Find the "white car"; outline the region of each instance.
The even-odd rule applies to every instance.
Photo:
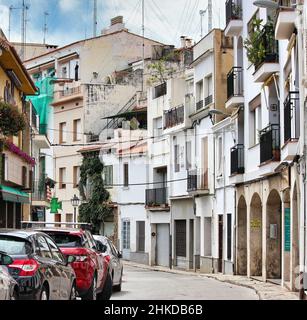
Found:
[[[7,266],[14,262],[13,261],[11,257],[2,252],[0,252],[0,300],[17,300],[18,298],[18,293],[19,291],[17,282],[13,279],[9,273]]]

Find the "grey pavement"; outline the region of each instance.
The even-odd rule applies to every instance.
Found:
[[[159,299],[164,300],[168,299],[173,300],[179,299],[186,300],[280,300],[298,300],[298,294],[291,292],[285,288],[271,283],[267,283],[241,276],[234,276],[219,274],[202,274],[189,271],[177,270],[156,266],[152,267],[143,265],[128,261],[124,261],[123,293],[114,293],[112,300],[136,300],[140,299],[152,300]]]
[[[127,264],[125,262],[122,288],[122,292],[113,294],[111,300],[199,300],[260,300],[255,291],[251,289],[207,278],[196,274],[180,273],[172,273],[157,271]]]

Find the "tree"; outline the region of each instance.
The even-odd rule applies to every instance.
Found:
[[[82,165],[80,169],[80,175],[81,177],[79,187],[80,193],[82,197],[85,202],[80,206],[79,213],[79,221],[86,223],[91,223],[95,230],[93,230],[97,233],[99,232],[101,223],[103,222],[105,218],[111,215],[112,209],[107,205],[110,201],[110,196],[109,192],[105,189],[103,180],[102,175],[104,166],[101,162],[97,153],[89,154],[84,156]],[[85,189],[90,187],[91,191],[86,194]]]
[[[2,179],[2,157],[4,142],[4,136],[17,136],[19,132],[25,129],[26,123],[25,116],[18,111],[18,108],[7,103],[0,100],[0,183]]]

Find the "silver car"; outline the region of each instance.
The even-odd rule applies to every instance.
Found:
[[[18,298],[18,293],[19,291],[17,282],[11,277],[7,268],[7,266],[13,263],[13,259],[9,256],[4,253],[5,252],[0,252],[0,300],[17,300]]]

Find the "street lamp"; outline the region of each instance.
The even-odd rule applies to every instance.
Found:
[[[77,219],[75,218],[77,218],[76,213],[77,207],[79,207],[80,203],[80,199],[76,196],[78,195],[73,195],[75,196],[71,199],[71,203],[74,208],[74,223],[77,223]]]
[[[213,116],[215,115],[219,115],[227,117],[227,118],[231,116],[219,110],[213,109],[209,111],[209,115],[213,125],[215,124],[213,120]]]

